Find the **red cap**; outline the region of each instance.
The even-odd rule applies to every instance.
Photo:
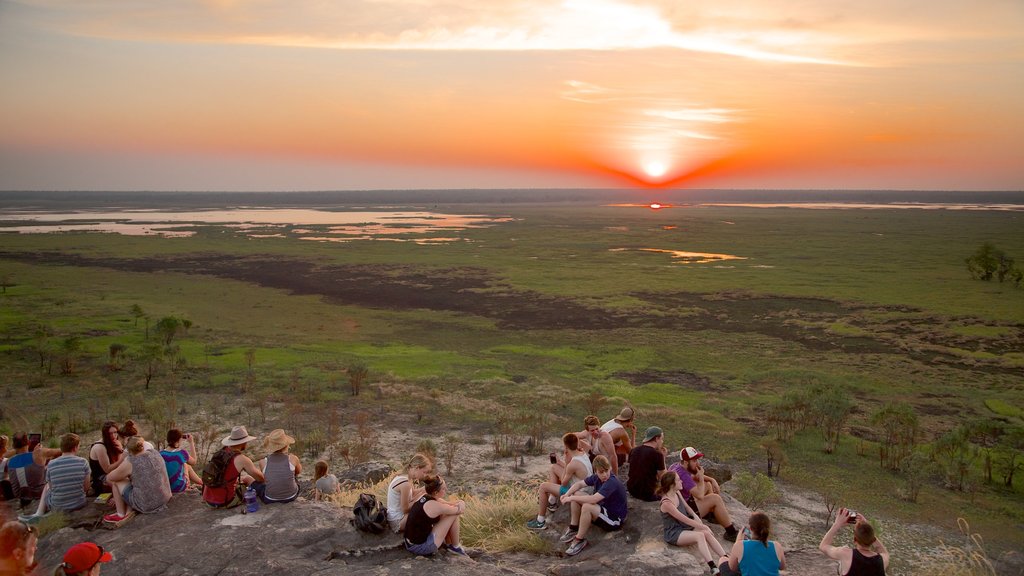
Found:
[[[104,549],[96,544],[91,542],[84,542],[73,546],[66,552],[63,559],[66,572],[75,573],[85,572],[91,569],[98,563],[105,563],[110,561],[114,558],[111,553],[104,551]]]
[[[683,460],[692,460],[701,458],[705,455],[692,447],[687,447],[682,449],[680,453],[680,458]]]

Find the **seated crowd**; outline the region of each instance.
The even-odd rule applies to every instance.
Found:
[[[59,449],[46,448],[22,432],[12,435],[10,451],[7,436],[0,436],[0,497],[24,508],[38,500],[33,513],[0,524],[0,576],[34,573],[36,537],[34,523],[52,511],[70,512],[83,508],[93,496],[99,504],[111,500],[115,510],[102,518],[117,525],[137,512],[147,514],[163,510],[174,494],[195,491],[211,509],[231,509],[244,503],[249,489],[265,504],[284,504],[298,499],[302,463],[289,450],[296,440],[279,428],[266,435],[261,446],[266,456],[255,462],[243,452],[256,439],[242,426],[233,427],[202,476],[195,471],[197,452],[193,437],[174,427],[166,433],[166,446],[160,451],[142,437],[131,419],[120,428],[116,422],[104,422],[99,439],[88,447],[88,459],[79,457],[80,437],[71,433],[60,436]],[[563,435],[561,453],[551,453],[547,479],[537,487],[537,516],[526,524],[529,529],[544,530],[551,524],[550,516],[561,504],[569,504],[569,524],[558,540],[569,545],[564,554],[574,557],[587,547],[591,526],[614,532],[624,527],[629,511],[629,498],[658,503],[667,545],[695,547],[712,574],[777,574],[787,566],[783,546],[770,539],[770,519],[756,511],[742,530],[733,524],[716,480],[706,474],[699,461],[705,455],[691,446],[681,449],[679,462],[666,468],[667,449],[662,428],[649,426],[637,445],[633,408],[627,407],[603,425],[596,416],[586,416],[584,430]],[[391,530],[404,535],[406,549],[417,555],[430,555],[442,549],[465,557],[460,538],[460,518],[466,509],[465,501],[448,499],[447,482],[435,473],[432,457],[415,453],[388,485],[386,515]],[[884,575],[890,556],[863,516],[843,508],[819,545],[822,553],[838,562],[840,576]],[[88,541],[69,548],[56,574],[96,574],[112,555]],[[340,491],[340,484],[323,460],[314,465],[313,498],[320,498]],[[833,547],[834,537],[848,524],[854,524],[854,547]],[[732,549],[727,552],[704,520],[721,524]],[[625,484],[617,477],[620,468],[628,471]]]

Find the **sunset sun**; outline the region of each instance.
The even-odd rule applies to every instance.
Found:
[[[650,161],[645,163],[643,167],[645,173],[649,176],[654,178],[658,178],[665,175],[668,169],[665,163],[658,161]]]

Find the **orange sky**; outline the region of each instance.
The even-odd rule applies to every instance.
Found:
[[[0,189],[288,190],[393,188],[673,186],[719,188],[1023,189],[1024,176],[1024,4],[1017,0],[862,2],[774,0],[503,0],[183,1],[160,4],[125,0],[0,2]]]

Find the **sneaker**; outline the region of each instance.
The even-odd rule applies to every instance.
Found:
[[[451,545],[447,545],[447,550],[452,553],[457,555],[464,556],[469,556],[466,552],[461,546]]]
[[[108,514],[103,517],[104,522],[116,523],[120,522],[126,519],[127,515],[122,515],[115,513]]]
[[[547,510],[552,513],[558,510],[559,505],[557,501],[552,503],[549,499],[549,502],[547,506]]]
[[[711,569],[711,576],[720,576],[720,569],[717,567],[715,567]]]
[[[578,554],[587,546],[588,542],[586,539],[577,539],[575,537],[573,542],[564,553],[569,556],[574,556]]]
[[[567,528],[559,538],[559,542],[564,543],[568,543],[575,539],[578,531],[571,528]]]
[[[33,525],[37,523],[41,520],[42,516],[36,514],[26,515],[22,515],[18,514],[18,520],[23,523],[27,525]]]
[[[528,521],[526,525],[528,529],[535,530],[543,530],[547,528],[546,521],[547,520],[543,521],[535,519],[534,520]]]

